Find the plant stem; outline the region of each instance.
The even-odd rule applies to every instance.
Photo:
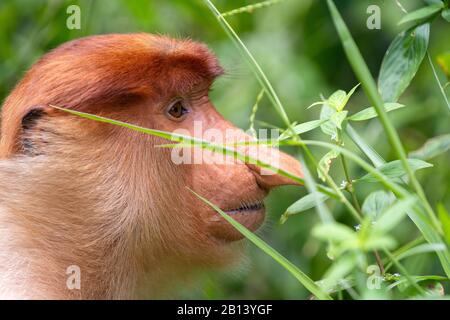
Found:
[[[341,154],[340,157],[347,182],[346,189],[350,194],[352,196],[353,204],[356,209],[358,212],[360,217],[364,216],[363,215],[362,212],[361,207],[355,193],[353,186],[352,180],[349,174],[349,172],[346,160],[344,155]],[[375,258],[376,262],[379,268],[380,268],[381,274],[385,275],[385,270],[384,265],[380,256],[377,250],[373,251]]]
[[[349,172],[345,157],[341,153],[340,157],[344,172],[347,183],[346,184],[346,189],[350,194],[352,198],[353,204],[356,209],[360,215],[361,216],[362,216],[361,209],[361,207],[354,191],[352,180],[349,174]]]
[[[382,275],[386,274],[385,273],[385,270],[384,265],[380,256],[377,250],[374,250],[374,254],[376,261],[377,264],[380,269]]]

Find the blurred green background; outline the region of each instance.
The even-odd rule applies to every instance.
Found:
[[[0,99],[4,99],[31,64],[43,54],[65,41],[93,34],[139,32],[159,33],[176,37],[187,37],[207,43],[218,56],[228,73],[216,82],[211,98],[223,115],[241,128],[248,129],[250,112],[260,88],[248,67],[202,0],[70,0],[1,0],[0,5]],[[228,20],[258,60],[281,97],[291,120],[302,122],[318,118],[319,109],[305,109],[313,102],[319,100],[320,94],[327,96],[338,89],[349,90],[357,82],[345,57],[324,0],[287,0],[279,4],[253,12],[230,16]],[[299,299],[308,297],[307,291],[276,262],[249,244],[249,253],[243,265],[231,271],[205,275],[200,285],[179,294],[183,297],[189,298],[238,299]],[[310,236],[310,230],[319,220],[313,209],[289,220],[283,225],[278,224],[279,217],[290,204],[305,194],[304,188],[284,187],[272,193],[267,202],[269,220],[259,233],[263,238],[314,279],[319,279],[330,263],[325,253],[324,246]],[[449,115],[428,63],[423,63],[411,86],[399,101],[408,106],[390,114],[408,151],[416,150],[430,137],[449,132]],[[340,0],[336,2],[375,77],[390,41],[402,30],[397,24],[403,13],[393,0]],[[431,160],[435,167],[418,173],[431,202],[441,201],[450,209],[450,158],[448,153]],[[395,158],[379,123],[375,120],[354,125],[359,132],[387,161]],[[450,50],[450,28],[441,18],[432,23],[429,51],[432,57]],[[441,274],[433,255],[421,255],[405,260],[405,265],[412,274]],[[282,122],[267,100],[263,98],[256,118],[281,127]],[[381,30],[370,30],[366,28],[367,8],[372,3],[381,7]],[[81,30],[66,29],[67,7],[76,3],[81,9]],[[410,221],[406,221],[393,232],[402,244],[419,234]],[[256,2],[237,0],[214,0],[215,5],[223,12]],[[351,99],[348,108],[351,114],[369,105],[360,89]],[[330,203],[333,213],[337,219],[351,225],[355,224],[341,206]],[[408,11],[424,5],[422,0],[402,1]],[[341,170],[335,167],[332,172],[338,185],[342,179]],[[318,131],[304,136],[315,139],[327,139]],[[357,189],[361,200],[372,189]],[[351,167],[351,175],[355,177],[362,173],[357,167]],[[314,150],[319,158],[324,150]],[[445,82],[445,76],[438,70],[441,80]],[[355,149],[349,141],[347,147]]]

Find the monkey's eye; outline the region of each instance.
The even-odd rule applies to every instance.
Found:
[[[184,105],[182,100],[178,100],[170,105],[167,110],[167,114],[168,114],[170,118],[178,121],[182,120],[189,111]]]

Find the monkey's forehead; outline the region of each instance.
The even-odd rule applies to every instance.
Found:
[[[32,88],[35,96],[45,97],[47,101],[42,101],[38,103],[62,103],[70,107],[76,107],[83,103],[92,102],[97,98],[111,97],[117,94],[125,94],[130,91],[150,92],[162,94],[169,92],[181,93],[189,91],[203,83],[211,83],[215,78],[224,72],[217,59],[205,45],[191,40],[178,40],[166,37],[142,33],[137,34],[121,34],[99,35],[78,39],[61,45],[40,59],[31,69],[25,77],[22,85],[23,89]]]
[[[88,61],[96,64],[93,66],[102,69],[106,65],[113,66],[118,69],[122,69],[136,65],[149,68],[152,67],[154,72],[158,72],[161,67],[169,65],[180,67],[189,68],[207,78],[213,78],[222,74],[223,70],[220,66],[218,61],[212,52],[204,44],[187,39],[176,39],[163,36],[144,33],[137,33],[135,34],[118,34],[98,35],[77,39],[66,43],[58,47],[43,57],[39,63],[44,64],[49,61],[56,60],[75,59],[70,62],[71,64]],[[117,63],[122,62],[122,67]]]

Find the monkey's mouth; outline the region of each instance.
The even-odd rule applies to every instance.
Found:
[[[257,201],[259,202],[249,203],[245,203],[240,206],[240,207],[228,210],[223,211],[229,215],[248,214],[256,214],[260,212],[265,209],[264,203],[261,201]]]
[[[239,204],[239,206],[223,209],[223,211],[246,228],[252,231],[256,231],[263,223],[265,215],[265,206],[261,199],[253,202],[243,202]],[[243,239],[245,237],[227,221],[216,213],[212,218],[210,226],[212,234],[219,239],[227,241],[234,241]]]

